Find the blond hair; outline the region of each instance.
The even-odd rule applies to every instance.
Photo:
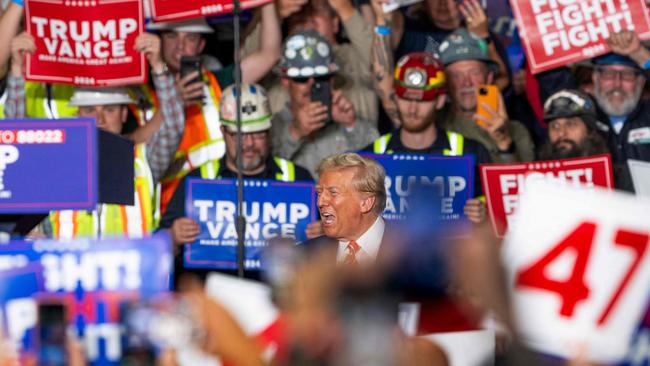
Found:
[[[348,169],[355,169],[352,185],[356,191],[371,194],[375,197],[375,201],[372,210],[380,216],[385,208],[386,201],[385,178],[385,170],[378,162],[371,158],[361,156],[356,153],[343,153],[332,155],[326,158],[318,165],[317,170],[319,177],[326,171]]]

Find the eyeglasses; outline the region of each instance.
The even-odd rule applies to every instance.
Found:
[[[246,133],[242,133],[242,140],[247,139],[245,138],[250,137],[255,140],[261,140],[267,137],[267,135],[268,131],[259,131],[261,132]],[[236,132],[227,131],[227,134],[232,138],[236,138]]]
[[[315,77],[303,77],[291,78],[291,81],[301,84],[307,83],[310,79],[313,79],[315,83],[316,82],[328,82],[331,78],[331,76],[319,76]]]
[[[622,81],[632,82],[637,80],[636,79],[641,73],[637,70],[617,70],[601,68],[596,68],[596,72],[598,72],[603,80],[609,81],[614,80],[618,75]]]

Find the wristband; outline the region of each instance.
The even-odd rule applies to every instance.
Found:
[[[24,0],[12,0],[13,3],[19,6],[24,7]]]
[[[389,36],[392,32],[392,30],[390,27],[386,26],[379,25],[375,27],[375,33],[379,35],[385,36]]]

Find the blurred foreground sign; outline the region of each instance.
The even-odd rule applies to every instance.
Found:
[[[259,269],[262,250],[267,244],[268,240],[277,237],[291,238],[301,241],[306,240],[306,226],[317,219],[316,199],[314,184],[309,182],[287,182],[260,180],[244,180],[244,198],[243,215],[246,221],[245,246],[245,269]],[[188,179],[186,185],[186,214],[200,225],[201,232],[194,243],[184,246],[184,263],[187,268],[206,268],[237,269],[237,234],[236,225],[237,193],[237,181],[230,179],[207,180],[197,179]]]
[[[144,32],[144,15],[142,2],[138,0],[26,0],[25,5],[25,27],[28,33],[34,37],[36,48],[34,55],[27,53],[26,64],[26,78],[30,80],[51,83],[62,83],[89,86],[104,86],[136,84],[146,82],[147,77],[145,55],[134,49],[135,40],[138,35]]]
[[[39,302],[64,304],[68,322],[85,346],[87,358],[91,365],[118,365],[122,355],[121,337],[123,330],[119,323],[120,307],[130,300],[152,297],[168,290],[172,259],[170,242],[166,235],[159,235],[139,240],[118,239],[102,241],[82,240],[67,242],[40,240],[33,242],[12,242],[0,247],[0,332],[8,335],[19,347],[25,358],[34,357],[37,320],[37,306]]]
[[[151,17],[157,22],[166,22],[217,15],[232,13],[234,9],[234,3],[230,0],[150,0]],[[240,0],[241,9],[247,9],[260,6],[270,2],[270,0]]]
[[[553,180],[568,186],[583,186],[589,188],[597,186],[612,188],[613,184],[611,161],[610,155],[603,155],[594,157],[549,161],[542,161],[526,163],[504,164],[487,164],[481,165],[481,178],[486,198],[486,202],[494,230],[499,237],[503,237],[509,226],[512,227],[512,219],[519,203],[519,196],[525,192],[525,183],[535,180]]]
[[[27,119],[3,120],[0,124],[0,213],[45,213],[51,210],[81,209],[88,210],[94,209],[97,199],[96,136],[97,132],[93,118],[48,120],[44,119]]]
[[[522,340],[537,351],[566,358],[574,358],[582,348],[588,359],[598,363],[609,364],[622,361],[628,352],[632,336],[645,314],[650,287],[650,223],[647,218],[650,202],[630,195],[600,190],[590,190],[562,187],[544,182],[530,183],[521,199],[517,215],[518,225],[509,232],[503,250],[503,263],[506,268],[515,317]]]
[[[641,39],[650,39],[650,21],[644,0],[596,0],[574,1],[540,0],[510,0],[514,14],[518,24],[521,38],[532,73],[541,72],[607,53],[609,49],[605,41],[612,33],[627,29],[635,31]]]

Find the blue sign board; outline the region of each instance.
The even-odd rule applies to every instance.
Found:
[[[67,242],[44,240],[32,242],[13,242],[0,246],[0,308],[5,316],[3,323],[7,334],[22,347],[20,352],[27,357],[35,355],[34,329],[37,325],[37,306],[39,302],[64,304],[71,326],[75,329],[86,348],[86,355],[91,365],[118,365],[122,356],[121,341],[123,330],[119,322],[120,309],[124,304],[137,299],[148,299],[168,291],[170,282],[172,265],[171,242],[165,233],[148,238],[136,240],[118,239],[101,241],[89,240],[78,240]]]
[[[466,201],[473,198],[474,192],[475,159],[473,155],[451,156],[400,154],[381,155],[369,154],[363,154],[376,160],[384,167],[386,174],[387,203],[383,215],[384,219],[391,221],[401,221],[406,219],[411,203],[408,199],[417,187],[430,188],[431,205],[440,206],[440,214],[439,219],[446,222],[466,222],[463,211]]]
[[[95,207],[97,200],[97,178],[96,165],[97,157],[95,120],[90,118],[77,119],[8,119],[0,121],[0,213],[45,213],[51,210],[78,209],[91,210]]]
[[[244,180],[244,216],[246,220],[245,243],[246,247],[245,264],[246,269],[259,269],[262,248],[266,246],[267,240],[276,237],[289,237],[301,241],[306,239],[305,231],[308,224],[317,220],[315,187],[313,183],[301,182],[285,182],[261,180]],[[184,262],[186,268],[237,269],[237,235],[235,223],[237,206],[237,180],[205,180],[187,179],[186,214],[200,224],[201,232],[196,241],[184,247]]]

